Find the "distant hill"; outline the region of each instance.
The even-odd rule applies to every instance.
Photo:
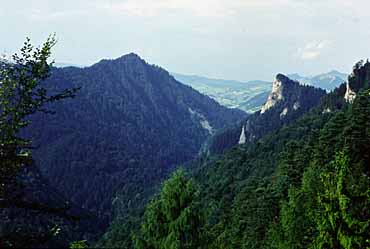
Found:
[[[235,107],[250,113],[260,110],[264,103],[271,89],[271,82],[257,80],[253,81],[243,82],[233,80],[215,79],[194,75],[187,75],[172,73],[172,74],[178,81],[191,86],[195,89],[213,98],[221,104],[228,107]],[[310,76],[302,76],[298,74],[288,74],[287,76],[293,80],[297,80],[302,84],[310,85],[330,91],[347,80],[348,75],[334,70],[327,73],[317,75],[309,77]]]
[[[171,74],[179,81],[192,87],[202,93],[211,97],[226,107],[238,108],[247,112],[251,113],[260,109],[266,99],[262,98],[254,98],[257,96],[267,96],[270,90],[271,86],[270,82],[255,80],[257,81],[243,82],[233,80],[213,79],[194,75],[193,76],[173,73]]]
[[[348,77],[348,75],[337,71],[335,70],[330,71],[330,72],[317,75],[313,76],[302,76],[298,74],[289,74],[288,77],[294,80],[296,80],[303,84],[314,85],[312,86],[318,87],[324,89],[328,91],[334,90],[338,86],[346,81]]]

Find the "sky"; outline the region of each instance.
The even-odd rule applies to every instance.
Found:
[[[53,57],[55,61],[80,65],[90,65],[104,58],[116,58],[131,52],[137,53],[149,63],[158,65],[172,72],[201,75],[216,78],[232,79],[244,81],[257,79],[264,80],[272,80],[277,73],[299,73],[305,75],[312,75],[329,71],[335,69],[349,74],[355,62],[370,57],[370,0],[364,0],[62,0],[58,1],[44,0],[0,0],[0,52],[10,54],[18,50],[27,36],[36,44],[40,44],[52,33],[56,33],[58,43],[54,49]]]

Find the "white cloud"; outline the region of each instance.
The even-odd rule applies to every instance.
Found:
[[[212,4],[210,0],[205,0],[197,2],[190,0],[155,0],[157,1],[149,0],[126,0],[128,1],[113,3],[103,3],[98,5],[98,9],[99,8],[118,14],[134,16],[143,17],[151,17],[158,16],[164,13],[170,13],[176,10],[189,11],[193,14],[200,16],[204,16],[221,17],[232,13],[229,8],[224,8],[224,4],[220,1],[216,1]]]
[[[296,55],[298,55],[298,57],[304,60],[311,60],[319,58],[323,52],[327,48],[331,45],[331,42],[328,40],[324,40],[320,41],[317,41],[311,42],[305,45],[305,47],[301,48],[298,49]]]
[[[300,71],[302,66],[308,73],[321,71],[330,67],[345,68],[345,66],[370,53],[370,25],[370,0],[178,0],[71,0],[55,1],[45,0],[11,1],[2,0],[0,11],[0,35],[7,38],[0,41],[0,54],[3,49],[15,52],[25,36],[30,36],[33,40],[42,42],[49,33],[56,32],[60,41],[55,51],[56,58],[76,64],[88,64],[105,57],[117,57],[124,53],[136,51],[146,59],[175,71],[213,75],[219,77],[245,79],[259,78],[268,79],[278,71]],[[265,61],[269,61],[268,65],[261,70],[261,65],[266,65]]]
[[[118,2],[110,3],[102,2],[98,4],[98,8],[110,11],[116,13],[142,17],[151,17],[160,15],[167,12],[176,10],[187,11],[196,16],[203,17],[207,17],[220,18],[233,15],[238,12],[242,8],[262,8],[279,7],[285,4],[288,4],[290,0],[235,0],[231,1],[219,0],[157,0],[127,0]]]

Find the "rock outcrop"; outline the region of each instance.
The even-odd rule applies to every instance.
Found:
[[[356,97],[356,92],[352,89],[351,88],[348,82],[347,81],[346,88],[346,92],[344,97],[346,101],[346,102],[353,103],[353,102]]]
[[[284,76],[280,74],[276,76],[275,81],[274,81],[272,86],[272,90],[266,102],[261,109],[261,114],[265,113],[266,111],[276,105],[279,101],[284,100],[283,92],[284,84],[283,86],[283,81],[285,81],[286,76],[282,77]]]

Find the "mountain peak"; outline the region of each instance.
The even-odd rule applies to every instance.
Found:
[[[100,61],[93,65],[93,66],[98,65],[109,63],[113,63],[117,62],[122,63],[136,63],[134,64],[141,63],[146,63],[138,54],[134,53],[131,53],[124,55],[114,59],[104,59]]]
[[[129,61],[144,61],[139,55],[133,52],[132,51],[131,53],[124,55],[116,59],[117,60],[122,61],[120,60]]]
[[[329,71],[328,74],[343,74],[337,70],[334,69],[334,70]]]
[[[283,74],[280,73],[276,75],[275,80],[278,81],[282,82],[283,83],[290,81],[292,80]]]

